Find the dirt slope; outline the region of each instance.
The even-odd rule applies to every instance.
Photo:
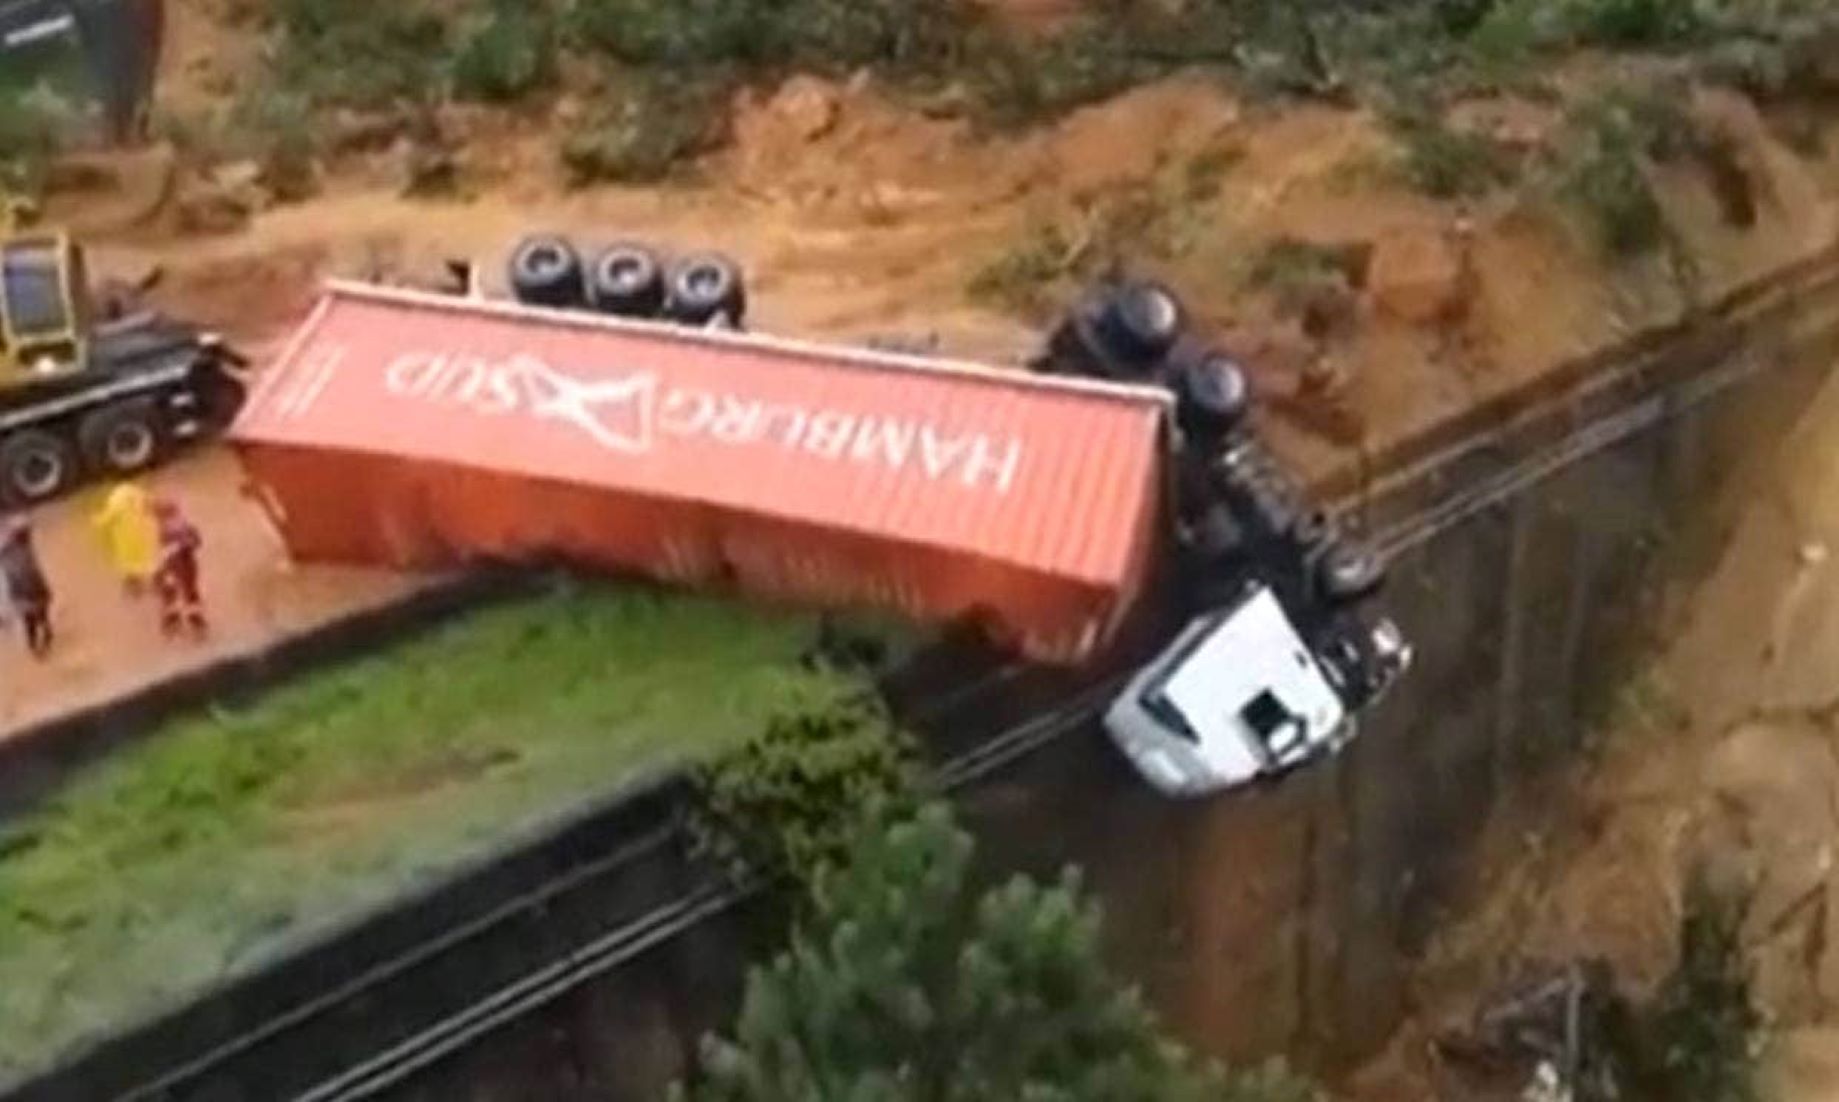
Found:
[[[1501,815],[1486,846],[1485,883],[1427,956],[1417,989],[1421,1013],[1385,1057],[1356,1078],[1348,1095],[1363,1102],[1432,1098],[1437,1074],[1426,1044],[1436,1028],[1458,1025],[1519,959],[1565,960],[1601,954],[1636,990],[1657,983],[1674,961],[1684,870],[1696,860],[1709,861],[1716,876],[1752,892],[1744,940],[1771,1032],[1766,1097],[1775,1102],[1824,1102],[1839,1097],[1839,1063],[1832,1054],[1839,1018],[1839,706],[1839,517],[1839,383],[1830,383],[1773,462],[1742,487],[1743,518],[1716,572],[1692,601],[1674,645],[1631,698],[1602,762],[1587,764],[1524,807]]]

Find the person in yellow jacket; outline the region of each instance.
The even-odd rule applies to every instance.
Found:
[[[91,519],[103,541],[111,564],[122,579],[124,587],[131,597],[142,593],[159,564],[159,533],[149,494],[134,482],[119,482],[112,487]]]

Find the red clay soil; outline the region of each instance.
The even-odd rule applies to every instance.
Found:
[[[229,453],[214,449],[183,461],[148,479],[149,488],[178,498],[203,532],[203,587],[213,631],[205,642],[171,641],[162,636],[153,598],[128,599],[112,572],[87,518],[98,497],[95,490],[42,509],[35,516],[41,557],[55,591],[56,648],[44,664],[28,659],[15,626],[0,642],[0,740],[14,736],[35,723],[122,695],[146,684],[227,656],[256,651],[278,639],[405,592],[413,580],[381,572],[320,568],[291,569],[260,512],[239,493],[240,473]]]

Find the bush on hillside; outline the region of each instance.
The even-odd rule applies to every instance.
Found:
[[[453,62],[452,76],[455,93],[462,98],[499,103],[513,101],[550,84],[556,76],[556,35],[550,10],[539,0],[492,0],[487,10],[463,31]]]
[[[378,108],[404,102],[425,102],[439,98],[444,92],[444,66],[451,51],[452,17],[422,0],[276,0],[273,16],[276,33],[273,77],[285,88],[320,104]]]

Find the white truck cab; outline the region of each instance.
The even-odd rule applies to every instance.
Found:
[[[1170,797],[1204,796],[1286,772],[1339,750],[1357,733],[1352,700],[1364,691],[1347,680],[1346,672],[1307,643],[1268,586],[1251,582],[1238,600],[1193,620],[1163,653],[1137,674],[1107,712],[1104,727],[1125,756],[1152,786]],[[1383,621],[1364,643],[1368,668],[1384,668],[1388,684],[1411,659],[1391,621]]]

